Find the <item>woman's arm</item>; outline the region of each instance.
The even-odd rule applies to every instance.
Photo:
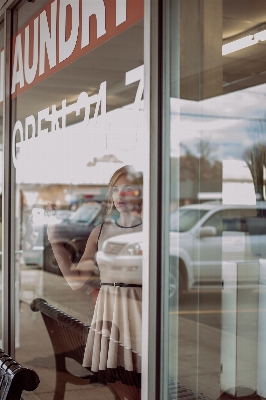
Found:
[[[95,256],[97,251],[97,246],[98,238],[100,231],[100,226],[96,226],[91,233],[88,239],[84,253],[82,257],[77,266],[74,265],[69,258],[65,249],[60,239],[58,228],[55,226],[48,226],[48,238],[51,244],[54,255],[57,261],[59,267],[62,273],[70,287],[74,290],[81,288],[87,281],[90,277],[94,271],[95,260]]]

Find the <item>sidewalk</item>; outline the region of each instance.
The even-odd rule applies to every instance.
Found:
[[[39,313],[34,313],[29,309],[29,305],[25,303],[21,303],[21,346],[16,351],[16,359],[24,366],[34,369],[39,376],[40,380],[40,384],[34,393],[26,392],[26,399],[33,400],[52,400],[54,395],[55,381],[55,365],[53,349],[41,316]],[[68,384],[65,396],[65,400],[93,399],[102,400],[114,399],[109,394],[108,388],[103,387],[94,387],[89,385],[85,386],[79,386]],[[78,368],[73,363],[69,363],[68,367],[77,371],[78,373]]]
[[[29,305],[34,297],[43,297],[50,303],[86,323],[90,322],[94,308],[93,299],[87,287],[82,291],[72,291],[62,277],[43,272],[39,270],[25,268],[21,273],[21,281],[20,328],[20,345],[16,350],[16,358],[21,364],[34,369],[39,375],[41,383],[34,393],[27,393],[28,400],[52,400],[55,386],[55,365],[52,346],[40,314],[31,312]],[[176,313],[172,313],[169,317],[170,322],[169,353],[169,369],[170,377],[181,384],[213,400],[217,399],[220,395],[221,333],[220,329],[201,323],[200,317],[194,321]],[[106,387],[84,386],[75,386],[68,384],[66,393],[65,400],[84,400],[89,399],[106,400],[113,399],[113,396]],[[241,366],[242,376],[248,375],[250,368],[257,368],[251,364]],[[249,346],[254,340],[248,335],[241,337],[245,348]],[[215,304],[214,311],[220,313],[219,306]]]
[[[91,320],[94,307],[92,298],[90,292],[90,288],[87,287],[82,291],[73,292],[65,281],[63,277],[47,273],[39,269],[32,268],[25,268],[21,270],[21,281],[20,296],[21,300],[19,318],[17,322],[20,328],[20,345],[16,350],[16,359],[24,366],[34,369],[40,378],[40,383],[37,389],[33,393],[25,392],[25,400],[52,400],[54,395],[55,381],[55,365],[53,349],[40,313],[35,313],[30,310],[30,304],[33,299],[37,297],[45,298],[50,303],[71,315],[87,323]],[[68,384],[66,388],[65,400],[86,400],[88,399],[107,400],[115,398],[106,387],[89,385],[83,386]],[[79,366],[74,364],[74,362],[70,362],[68,367],[78,373]]]

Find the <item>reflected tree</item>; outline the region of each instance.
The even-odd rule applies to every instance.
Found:
[[[197,146],[190,146],[181,142],[180,146],[181,156],[171,158],[171,201],[177,205],[177,199],[181,201],[197,202],[197,197],[199,192],[222,192],[222,162],[218,158],[217,153],[218,147],[217,145],[206,140],[201,140],[197,142]]]
[[[259,200],[265,200],[264,195],[264,167],[266,167],[266,145],[259,143],[246,150],[244,155],[244,159],[251,173],[254,185],[255,193],[259,196],[257,196]]]
[[[214,182],[214,181],[218,182],[222,180],[222,165],[221,161],[217,160],[215,153],[216,151],[216,145],[209,142],[209,141],[201,139],[198,144],[196,154],[185,144],[181,144],[181,148],[185,154],[180,157],[180,180],[190,180],[198,182]]]
[[[253,181],[255,192],[259,201],[265,201],[264,190],[264,184],[266,190],[266,183],[264,180],[264,169],[266,166],[266,128],[265,121],[260,120],[258,124],[251,126],[249,130],[249,136],[254,144],[245,150],[243,157],[251,173]]]

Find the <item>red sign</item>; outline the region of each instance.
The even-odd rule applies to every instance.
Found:
[[[13,38],[12,67],[12,76],[11,93],[13,98],[58,71],[72,62],[128,28],[143,18],[144,12],[144,0],[51,0],[23,26]]]

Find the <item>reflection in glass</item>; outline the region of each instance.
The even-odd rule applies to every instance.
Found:
[[[71,288],[75,290],[83,287],[93,273],[96,258],[100,272],[101,286],[88,335],[83,361],[83,366],[89,369],[100,383],[105,383],[109,389],[121,399],[125,397],[135,399],[140,398],[141,378],[141,328],[142,322],[141,311],[142,285],[141,268],[130,268],[133,261],[128,258],[113,260],[108,253],[108,241],[111,237],[114,242],[124,239],[119,237],[126,234],[126,244],[129,236],[134,235],[142,230],[141,212],[142,208],[142,200],[139,195],[142,190],[142,175],[138,174],[129,166],[125,166],[116,171],[110,180],[107,196],[107,202],[101,223],[93,229],[87,241],[84,253],[78,264],[74,266],[65,249],[57,225],[48,225],[48,238],[51,244],[53,252],[63,275]],[[110,219],[114,206],[118,214],[115,221]],[[48,214],[56,212],[53,206],[47,205]],[[103,250],[103,243],[106,243]]]
[[[191,208],[188,208],[184,207],[186,208],[181,208],[178,210],[172,212],[170,218],[170,231],[183,232],[185,232],[189,230],[206,214],[207,210],[199,210]]]
[[[99,211],[101,209],[100,205],[96,205],[96,204],[92,207],[87,207],[86,205],[82,205],[69,219],[70,223],[90,223],[90,222],[93,218]]]
[[[62,274],[47,235],[47,223],[58,228],[64,251],[75,269],[82,258],[90,233],[100,225],[104,212],[110,176],[122,166],[130,164],[138,171],[143,171],[143,136],[144,131],[143,104],[143,1],[110,2],[89,0],[73,2],[40,0],[23,4],[18,11],[18,26],[14,33],[13,50],[18,49],[21,38],[23,63],[27,68],[23,86],[19,67],[15,73],[14,94],[12,100],[13,160],[15,167],[16,191],[16,247],[20,252],[16,262],[19,295],[16,304],[17,342],[16,359],[36,370],[43,384],[36,396],[42,398],[50,397],[55,388],[56,366],[54,360],[54,353],[49,337],[39,313],[29,312],[29,306],[35,298],[43,298],[51,305],[90,326],[100,289],[100,270],[95,259],[91,264],[92,275],[81,288],[77,282],[73,283],[75,290],[71,289]],[[79,398],[104,397],[112,399],[114,396],[105,384],[99,385],[89,386],[77,385],[74,390]],[[48,202],[55,207],[56,213],[48,217],[46,210]],[[88,371],[79,365],[77,375],[88,375]],[[66,397],[72,395],[73,386],[66,386]],[[102,36],[97,36],[97,26],[101,28]],[[77,366],[70,362],[70,368],[75,371]],[[36,75],[30,84],[30,76],[34,75],[36,66]],[[28,59],[24,57],[29,44]],[[97,16],[88,14],[96,9]],[[116,5],[121,12],[116,12]]]
[[[264,259],[266,255],[263,244],[266,238],[265,201],[265,150],[266,140],[264,99],[266,94],[265,67],[262,62],[265,57],[265,25],[266,6],[262,1],[255,11],[252,1],[232,2],[226,0],[214,2],[202,2],[198,8],[191,2],[181,1],[171,3],[172,10],[171,21],[172,37],[180,39],[171,43],[171,57],[172,63],[170,113],[171,161],[170,246],[169,250],[170,268],[169,293],[165,294],[166,300],[173,287],[172,271],[177,272],[179,283],[179,300],[176,306],[170,302],[169,331],[169,376],[174,381],[211,399],[216,399],[224,392],[236,397],[257,393],[263,397],[266,393],[262,378],[266,357],[262,341],[265,330],[264,318],[265,292]],[[234,46],[249,37],[261,38],[248,46]],[[231,52],[225,51],[230,46]]]

